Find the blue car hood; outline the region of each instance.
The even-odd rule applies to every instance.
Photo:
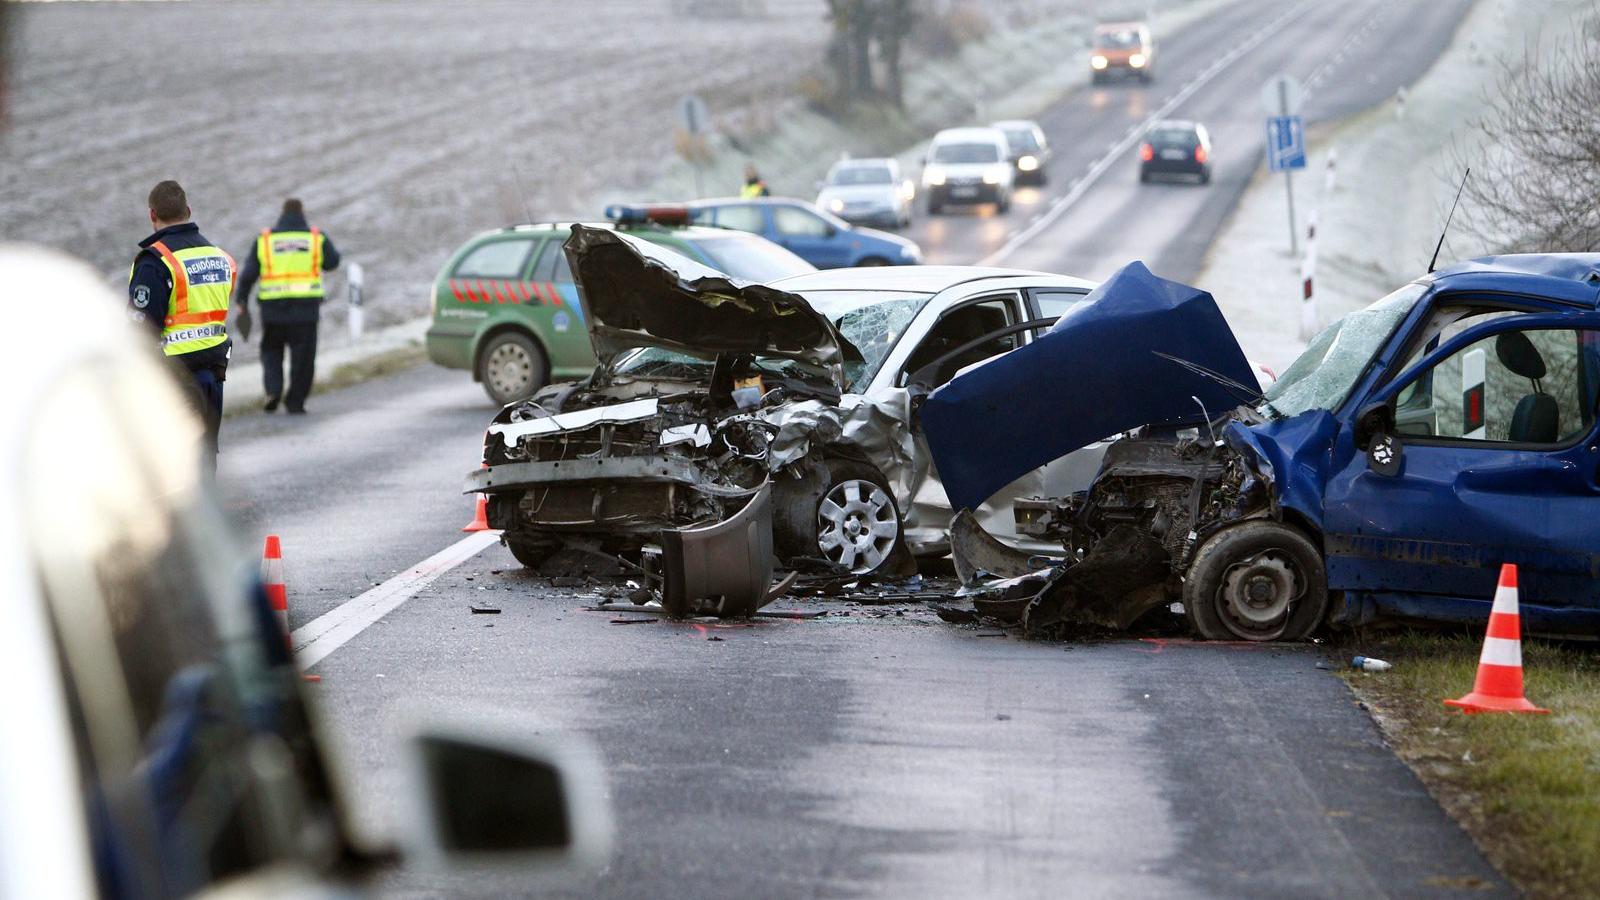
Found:
[[[1258,381],[1212,296],[1203,290],[1156,277],[1140,262],[1121,268],[1087,297],[1088,301],[1033,342],[963,374],[931,393],[922,408],[920,421],[941,479],[954,509],[974,509],[1001,488],[1026,473],[1097,440],[1141,425],[1200,419],[1197,397],[1213,417],[1246,401],[1242,393],[1157,354],[1167,354],[1212,371],[1254,391]]]

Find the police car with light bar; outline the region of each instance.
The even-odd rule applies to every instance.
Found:
[[[470,370],[493,401],[504,404],[528,397],[549,382],[585,377],[595,365],[582,306],[562,249],[571,226],[553,223],[510,227],[477,235],[452,254],[435,279],[431,295],[433,322],[424,339],[430,360],[444,367]],[[766,282],[815,270],[814,266],[782,247],[750,233],[689,225],[692,210],[683,204],[613,205],[605,210],[612,227],[663,246],[743,281]]]

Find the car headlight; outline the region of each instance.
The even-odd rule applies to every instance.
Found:
[[[1022,155],[1017,162],[1017,168],[1021,171],[1029,172],[1034,171],[1039,167],[1039,161],[1035,156],[1029,155]]]
[[[946,179],[943,170],[931,168],[924,173],[924,178],[926,185],[935,186],[943,185]]]
[[[1000,185],[1004,179],[1005,171],[998,168],[989,168],[982,174],[982,179],[985,184],[992,185]]]
[[[913,262],[920,261],[922,257],[919,248],[914,244],[906,244],[901,247],[900,255],[902,259],[908,260]]]
[[[1146,57],[1142,54],[1136,53],[1130,55],[1128,62],[1131,68],[1142,68],[1146,63]]]
[[[833,198],[828,201],[828,209],[833,212],[837,213],[843,211],[846,205],[842,199],[838,198]]]
[[[1106,68],[1108,64],[1108,60],[1105,56],[1097,54],[1091,57],[1091,67],[1097,70],[1102,70]]]

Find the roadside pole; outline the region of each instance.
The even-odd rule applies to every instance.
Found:
[[[1308,218],[1305,252],[1301,261],[1301,275],[1303,291],[1300,330],[1301,339],[1309,341],[1315,334],[1318,321],[1314,284],[1317,259],[1317,211],[1313,208]]]
[[[1270,172],[1284,172],[1289,220],[1289,233],[1292,257],[1299,254],[1298,231],[1294,206],[1292,171],[1306,166],[1303,121],[1299,114],[1304,92],[1298,80],[1286,74],[1279,74],[1264,84],[1261,96],[1262,104],[1269,116],[1267,123],[1267,155]]]
[[[347,321],[351,342],[355,343],[361,339],[364,328],[364,317],[362,292],[364,280],[364,273],[361,264],[357,262],[351,262],[348,267],[346,276],[348,309],[347,314]]]

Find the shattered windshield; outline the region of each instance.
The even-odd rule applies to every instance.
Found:
[[[1266,390],[1261,410],[1264,414],[1288,417],[1313,409],[1334,410],[1344,402],[1373,357],[1387,341],[1397,326],[1427,289],[1427,285],[1414,283],[1403,287],[1362,310],[1350,314],[1335,322],[1316,335],[1305,350],[1282,376]]]
[[[875,376],[887,356],[928,298],[927,294],[903,292],[863,292],[823,291],[804,294],[806,300],[837,327],[847,344],[859,351],[859,355],[846,348],[844,368],[847,390],[857,392],[864,390]],[[618,374],[664,378],[705,378],[713,361],[682,353],[654,347],[640,350],[619,363],[615,369]],[[767,370],[797,377],[814,370],[803,363],[781,358],[759,358],[756,364]]]
[[[889,167],[885,165],[860,165],[836,166],[829,179],[830,184],[838,186],[848,186],[881,184],[886,185],[893,181]]]

